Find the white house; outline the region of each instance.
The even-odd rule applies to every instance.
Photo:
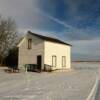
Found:
[[[61,40],[49,37],[40,35],[39,34],[35,34],[29,31],[28,31],[27,35],[22,39],[18,45],[19,49],[19,54],[18,67],[21,68],[26,64],[30,64],[34,67],[41,70],[47,70],[64,69],[70,69],[71,67],[71,45],[62,41]]]

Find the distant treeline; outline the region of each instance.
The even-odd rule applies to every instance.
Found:
[[[71,61],[74,62],[100,62],[100,61]]]
[[[18,48],[15,48],[9,51],[9,55],[5,58],[5,65],[10,66],[17,66],[18,64]]]

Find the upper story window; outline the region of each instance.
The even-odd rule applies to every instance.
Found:
[[[32,49],[32,39],[28,39],[28,49]]]

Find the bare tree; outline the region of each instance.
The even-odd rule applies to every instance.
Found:
[[[0,18],[0,64],[3,64],[5,58],[8,54],[9,50],[10,50],[16,45],[17,41],[18,38],[16,25],[14,20],[10,19],[12,18],[5,19],[1,17]]]

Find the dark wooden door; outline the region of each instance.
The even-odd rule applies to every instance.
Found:
[[[41,55],[38,55],[37,58],[37,67],[40,71],[41,69],[42,63],[42,59]]]

